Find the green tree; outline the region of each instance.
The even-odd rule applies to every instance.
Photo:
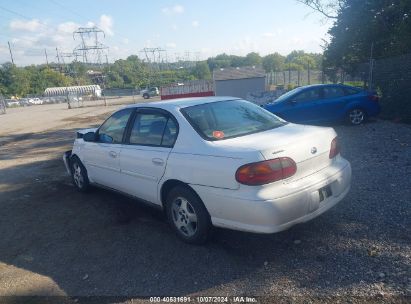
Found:
[[[348,71],[354,70],[358,64],[368,61],[373,47],[373,58],[384,58],[403,54],[411,52],[411,2],[407,0],[395,0],[391,1],[383,0],[369,0],[363,1],[345,0],[338,13],[337,19],[329,31],[331,38],[330,42],[326,47],[324,54],[324,64],[328,67],[333,67],[342,68]]]
[[[198,62],[194,68],[193,71],[194,76],[198,79],[211,79],[211,73],[208,64],[205,62]]]
[[[262,64],[266,72],[271,72],[278,71],[282,70],[284,65],[285,59],[285,57],[276,52],[277,53],[270,54],[262,58]]]
[[[255,52],[251,52],[246,55],[245,60],[246,65],[251,66],[257,66],[262,64],[262,60],[261,56],[257,53]]]

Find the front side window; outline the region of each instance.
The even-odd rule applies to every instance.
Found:
[[[137,113],[135,120],[130,133],[129,143],[138,145],[159,146],[166,146],[168,147],[173,145],[175,141],[177,134],[177,127],[175,123],[172,119],[165,115],[158,113]]]
[[[102,124],[98,131],[98,141],[104,143],[120,144],[122,141],[123,135],[127,125],[127,123],[133,110],[134,109],[128,108],[130,109],[124,109],[115,113]]]
[[[298,102],[305,102],[312,101],[320,99],[320,94],[319,89],[308,89],[295,96],[293,99],[294,100]]]
[[[242,100],[231,100],[227,101],[216,102],[187,107],[180,110],[193,127],[204,139],[211,140],[219,140],[236,137],[268,130],[282,126],[286,123],[271,113],[252,103]]]

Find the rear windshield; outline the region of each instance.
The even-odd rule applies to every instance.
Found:
[[[198,105],[185,108],[180,110],[196,131],[206,140],[219,140],[236,137],[259,132],[279,127],[287,123],[269,112],[254,104],[243,100],[229,100]]]

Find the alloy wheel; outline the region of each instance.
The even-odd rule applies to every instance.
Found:
[[[197,215],[194,209],[187,199],[181,197],[177,197],[172,203],[172,217],[174,224],[177,228],[184,236],[188,237],[192,237],[196,233],[197,229]]]
[[[349,117],[350,121],[352,124],[357,125],[361,124],[364,120],[364,118],[365,116],[363,111],[359,109],[354,109],[349,113]]]
[[[74,162],[73,167],[74,171],[73,172],[73,177],[74,181],[77,186],[77,187],[82,188],[84,183],[84,179],[82,173],[80,165],[76,162]]]

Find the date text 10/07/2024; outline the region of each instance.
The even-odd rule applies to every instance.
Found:
[[[190,303],[194,302],[201,303],[229,303],[227,302],[234,303],[256,303],[258,300],[254,297],[237,296],[229,297],[224,296],[220,297],[216,296],[209,297],[205,296],[189,297],[183,296],[181,297],[150,297],[150,302],[155,303]]]

